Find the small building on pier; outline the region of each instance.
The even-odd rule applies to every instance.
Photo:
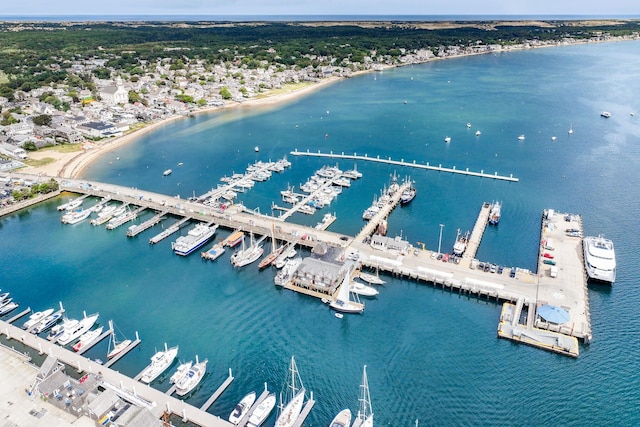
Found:
[[[303,259],[293,277],[293,281],[294,285],[302,288],[307,289],[331,296],[336,290],[342,282],[347,271],[343,265],[337,264],[311,257]]]
[[[378,234],[374,234],[371,238],[370,245],[372,248],[383,251],[395,251],[401,254],[405,254],[409,252],[411,245],[407,240],[403,240],[401,236],[391,237],[383,236]]]

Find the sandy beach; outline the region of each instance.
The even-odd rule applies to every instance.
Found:
[[[79,176],[86,167],[103,155],[117,148],[136,140],[141,136],[173,121],[188,118],[184,115],[176,115],[147,125],[139,129],[122,136],[97,142],[90,148],[84,148],[80,151],[74,152],[62,152],[51,150],[34,152],[29,154],[30,159],[39,160],[52,157],[53,161],[41,166],[28,166],[22,169],[21,172],[71,178]],[[227,102],[224,106],[207,108],[194,111],[191,114],[202,114],[229,108],[252,108],[278,104],[294,100],[342,79],[338,77],[331,77],[295,90],[280,92],[271,95],[267,93],[264,97],[249,99],[243,103],[233,102]]]

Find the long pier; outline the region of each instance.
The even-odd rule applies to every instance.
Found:
[[[359,160],[393,165],[442,172],[485,178],[514,182],[518,182],[519,178],[513,177],[513,175],[506,176],[500,175],[496,172],[492,174],[485,173],[484,170],[477,172],[471,171],[467,168],[463,170],[455,167],[449,168],[441,165],[433,166],[428,162],[425,164],[417,163],[415,160],[410,163],[403,160],[394,160],[390,157],[386,158],[374,157],[369,157],[368,155],[346,154],[343,151],[340,155],[332,152],[327,153],[323,153],[319,151],[315,153],[308,151],[304,152],[296,150],[289,153],[292,155],[297,156],[318,157],[336,159]]]
[[[490,204],[485,202],[482,206],[474,227],[468,240],[466,248],[463,254],[463,259],[468,260],[475,258],[478,249],[483,235],[486,228],[490,211]]]

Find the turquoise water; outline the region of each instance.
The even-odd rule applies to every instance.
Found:
[[[414,178],[419,194],[410,206],[392,212],[388,231],[437,250],[440,226],[444,223],[442,247],[449,249],[458,229],[471,229],[483,201],[502,200],[503,217],[499,227],[487,229],[478,253],[479,259],[535,269],[541,212],[546,208],[582,214],[586,234],[603,233],[617,244],[618,280],[613,287],[589,286],[594,341],[574,360],[495,338],[501,306],[388,276],[378,298],[367,302],[365,314],[338,319],[317,300],[273,287],[273,272],[250,267],[235,271],[228,262],[229,252],[214,262],[204,262],[196,255],[180,258],[170,251],[170,239],[150,247],[147,242],[157,227],[129,240],[121,229],[113,232],[83,224],[62,226],[54,201],[0,220],[2,241],[0,283],[21,302],[40,310],[61,301],[72,315],[100,311],[102,323],[113,318],[121,334],[130,338],[138,331],[143,343],[114,367],[132,377],[144,367],[155,350],[165,343],[180,346],[179,358],[209,358],[208,375],[188,401],[200,406],[233,368],[236,380],[209,411],[226,417],[234,404],[250,390],[260,390],[266,381],[272,390],[281,391],[290,355],[295,355],[303,382],[318,401],[305,425],[325,426],[343,406],[356,411],[362,365],[367,364],[376,425],[411,426],[417,417],[422,425],[582,425],[638,425],[640,378],[635,367],[638,356],[638,284],[632,267],[640,262],[636,243],[640,146],[640,111],[638,107],[640,52],[638,41],[541,49],[456,59],[371,73],[339,82],[307,96],[277,107],[240,108],[178,121],[102,157],[85,172],[86,177],[185,197],[206,192],[224,175],[239,172],[256,160],[278,159],[293,149],[354,152],[517,176],[518,184],[360,162],[356,165],[365,176],[314,217],[294,216],[295,223],[315,224],[327,210],[337,213],[338,221],[329,229],[353,235],[362,227],[361,214],[393,173]],[[328,161],[288,156],[294,166],[240,196],[245,204],[266,214],[288,184],[297,185]],[[104,358],[106,341],[89,352],[88,356]],[[168,389],[167,379],[154,382],[159,389]],[[599,118],[604,109],[613,113],[610,119]],[[344,170],[353,167],[352,161],[339,163]],[[173,168],[172,176],[161,177],[166,168]]]

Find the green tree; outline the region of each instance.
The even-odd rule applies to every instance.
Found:
[[[198,100],[197,103],[200,107],[203,107],[207,105],[207,103],[206,99],[202,98]]]
[[[23,144],[23,148],[28,151],[35,151],[38,149],[33,141],[28,141]]]
[[[34,117],[32,118],[34,124],[40,126],[50,126],[52,121],[52,117],[51,116],[46,114],[42,114]]]
[[[141,98],[139,94],[135,91],[131,90],[128,94],[129,98],[129,103],[133,104],[141,101]]]
[[[225,86],[226,87],[222,87],[220,91],[220,95],[221,95],[223,99],[227,100],[232,98],[232,97],[231,93],[227,87]]]

